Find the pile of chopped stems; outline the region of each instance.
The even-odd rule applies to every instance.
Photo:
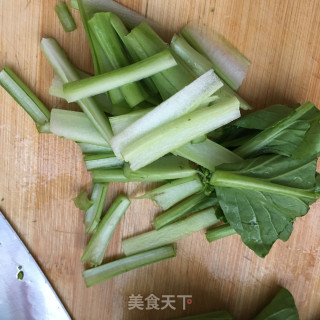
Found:
[[[56,109],[49,111],[12,70],[6,67],[0,72],[0,83],[34,120],[39,132],[49,132],[76,142],[82,150],[86,167],[92,173],[93,189],[90,198],[83,190],[75,200],[76,206],[86,212],[84,218],[85,230],[91,237],[81,260],[95,266],[82,272],[86,285],[91,286],[121,273],[175,256],[174,242],[197,231],[210,228],[206,234],[208,242],[238,233],[245,244],[260,256],[265,256],[277,239],[288,240],[295,218],[306,214],[310,205],[319,198],[315,168],[320,145],[316,142],[319,134],[319,112],[311,102],[295,107],[275,106],[240,117],[240,109],[250,109],[249,105],[236,94],[250,63],[216,33],[212,39],[215,49],[210,46],[210,41],[192,26],[185,27],[179,35],[174,35],[170,44],[166,43],[155,31],[159,26],[134,13],[126,20],[127,11],[120,6],[108,7],[100,1],[80,0],[72,4],[79,9],[88,39],[94,66],[94,75],[87,74],[73,65],[62,48],[55,39],[42,39],[40,48],[56,72],[49,93],[79,105],[81,112]],[[126,195],[119,195],[104,214],[103,210],[110,182],[152,182],[162,182],[162,185],[135,199],[151,198],[163,211],[153,222],[154,230],[122,241],[125,257],[102,265],[104,255],[115,228],[130,205],[130,201]],[[59,12],[60,19],[65,14]]]

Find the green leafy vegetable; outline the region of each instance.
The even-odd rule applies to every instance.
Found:
[[[263,153],[276,153],[288,156],[292,155],[303,140],[305,134],[310,126],[309,121],[304,119],[305,116],[317,110],[312,103],[308,102],[299,107],[286,117],[274,124],[268,127],[248,141],[233,151],[243,158],[254,156]]]
[[[299,315],[292,295],[286,288],[282,288],[273,299],[253,320],[284,320],[282,319],[291,320],[299,320]]]
[[[315,176],[317,161],[316,157],[307,157],[302,160],[290,157],[286,157],[279,155],[265,155],[253,158],[240,161],[236,163],[223,164],[218,167],[218,169],[250,177],[255,177],[271,182],[291,187],[305,189],[312,189],[315,184]]]
[[[232,123],[233,126],[250,129],[254,129],[263,130],[279,121],[287,116],[292,113],[293,109],[285,105],[272,105],[264,109],[255,111],[247,115],[243,116]]]
[[[228,222],[235,231],[241,235],[243,242],[260,256],[264,257],[278,238],[285,241],[289,238],[295,218],[306,214],[310,204],[320,197],[320,194],[314,192],[315,182],[315,171],[316,159],[299,160],[276,156],[263,156],[255,159],[245,160],[237,165],[231,164],[221,165],[212,177],[210,183],[214,185],[220,205]],[[229,171],[220,171],[221,168],[231,170]]]
[[[319,156],[320,150],[320,131],[319,118],[314,119],[310,124],[310,128],[305,135],[305,136],[302,142],[294,153],[293,156],[294,156],[301,159],[302,158],[310,156]]]

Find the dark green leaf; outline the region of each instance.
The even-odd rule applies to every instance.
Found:
[[[263,309],[261,313],[252,320],[299,320],[299,315],[293,297],[289,291],[283,288],[282,288],[270,303],[268,306]]]
[[[309,121],[298,120],[290,126],[276,134],[272,139],[259,150],[258,154],[265,153],[273,153],[280,154],[286,156],[290,156],[295,153],[297,148],[302,142],[307,131],[310,127]]]
[[[235,173],[247,176],[260,178],[261,179],[291,187],[306,189],[312,189],[315,185],[315,178],[317,159],[314,157],[309,157],[302,160],[298,159],[290,158],[278,155],[265,155],[255,158],[247,159],[240,162],[220,165],[215,169],[220,170],[231,171]]]
[[[262,130],[272,125],[278,121],[289,115],[293,110],[293,109],[285,105],[273,105],[264,109],[253,112],[240,118],[232,123],[233,127],[234,126],[250,129],[255,129]]]
[[[308,102],[293,111],[290,115],[263,130],[251,139],[233,151],[243,158],[251,157],[263,153],[277,153],[288,156],[292,155],[299,146],[303,139],[306,132],[310,128],[309,120],[304,120],[304,118],[308,118],[313,115],[319,113],[312,103]]]
[[[236,231],[241,237],[243,242],[259,256],[264,257],[269,251],[274,243],[278,238],[284,241],[288,239],[292,231],[293,222],[296,217],[305,215],[308,211],[308,205],[302,200],[298,198],[245,189],[238,189],[226,187],[216,187],[216,191],[220,205],[228,222]]]
[[[209,136],[222,144],[227,147],[235,147],[240,145],[236,140],[241,139],[245,136],[251,138],[260,131],[272,125],[278,121],[289,115],[294,109],[284,105],[272,105],[262,110],[258,110],[246,115],[223,127],[217,129],[210,133]],[[241,144],[244,142],[240,140]]]
[[[311,122],[311,124],[310,128],[307,132],[302,143],[300,144],[299,148],[295,151],[294,156],[298,158],[306,157],[319,154],[320,150],[320,129],[319,120],[316,120]]]
[[[251,130],[244,128],[233,126],[232,124],[228,124],[213,131],[207,134],[208,137],[219,143],[220,143],[240,138],[245,135],[254,133],[258,133],[260,131],[255,130]]]
[[[229,138],[220,142],[221,145],[227,148],[233,148],[238,147],[245,143],[251,139],[257,134],[257,130],[248,130],[241,134],[240,132],[239,137],[238,137],[231,139],[229,139]]]

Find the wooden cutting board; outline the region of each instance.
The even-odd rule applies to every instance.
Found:
[[[0,88],[0,207],[26,243],[74,319],[167,319],[227,308],[237,319],[249,319],[265,306],[281,286],[288,288],[293,294],[302,319],[320,319],[320,210],[319,203],[314,205],[307,216],[296,221],[291,239],[285,243],[278,241],[265,259],[261,259],[243,245],[238,235],[209,244],[201,232],[179,242],[176,258],[124,274],[86,290],[81,274],[83,268],[80,258],[87,240],[82,222],[83,213],[75,208],[71,199],[83,188],[91,190],[91,179],[84,166],[81,153],[75,143],[50,135],[38,134],[32,121],[4,90]],[[121,0],[123,4],[162,24],[167,39],[188,22],[194,21],[206,29],[219,31],[252,62],[248,74],[239,93],[255,108],[262,108],[274,103],[291,104],[308,100],[320,105],[320,2],[316,0],[297,1],[289,0],[149,0]],[[54,72],[40,51],[39,42],[42,37],[55,37],[66,51],[74,64],[87,71],[92,69],[87,41],[76,10],[72,11],[79,28],[70,34],[64,32],[54,12],[55,0],[0,0],[0,64],[10,66],[36,93],[49,108],[78,108],[74,105],[68,107],[63,100],[49,96],[48,91]],[[150,222],[159,210],[150,202],[134,200],[130,209],[117,228],[107,252],[105,262],[121,256],[121,239],[137,233],[150,229]],[[152,293],[161,299],[163,295],[174,295],[176,310],[166,309],[157,311],[139,310],[128,310],[129,296],[139,294],[145,298]],[[108,194],[109,203],[121,192],[131,194],[147,187],[136,183],[126,185],[112,184]],[[178,295],[192,295],[192,304],[187,304],[185,312]]]

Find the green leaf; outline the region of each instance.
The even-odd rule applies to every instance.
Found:
[[[294,110],[286,105],[272,105],[264,109],[256,111],[244,116],[232,123],[232,127],[233,126],[250,129],[254,129],[263,130],[269,126],[273,124],[287,116]]]
[[[77,197],[73,198],[73,199],[75,206],[81,210],[87,211],[93,204],[93,202],[88,198],[88,194],[85,190],[81,190]]]
[[[292,154],[303,140],[305,134],[309,127],[310,116],[314,116],[314,114],[318,114],[319,112],[312,103],[308,102],[296,109],[286,117],[265,129],[256,135],[251,139],[233,151],[243,158],[251,157],[263,153],[277,153],[288,156],[292,155]]]
[[[240,118],[222,128],[215,130],[215,132],[211,133],[211,136],[221,142],[225,142],[231,140],[242,137],[245,135],[257,134],[259,132],[256,130],[263,130],[279,121],[289,115],[294,109],[285,105],[272,105],[264,109],[255,111]]]
[[[260,149],[259,153],[274,153],[283,155],[290,156],[295,153],[297,148],[302,142],[307,131],[310,127],[309,121],[297,121],[293,124],[277,134],[269,143],[265,145]]]
[[[304,215],[308,212],[308,205],[303,201],[298,198],[258,191],[225,187],[220,187],[216,186],[216,191],[219,203],[229,224],[232,226],[241,237],[243,242],[258,255],[262,257],[266,256],[274,243],[278,238],[284,241],[288,240],[291,234],[295,218]]]
[[[319,119],[315,119],[317,120],[312,121],[310,125],[310,129],[306,133],[303,141],[293,155],[298,158],[305,157],[306,157],[319,154],[320,150],[320,130]]]
[[[309,157],[302,160],[286,157],[279,155],[264,155],[256,158],[248,159],[239,162],[227,164],[223,164],[217,167],[217,170],[223,170],[251,177],[256,177],[268,181],[281,184],[286,186],[305,189],[312,189],[315,185],[315,176],[317,161],[317,159],[313,157]]]
[[[277,294],[271,302],[252,320],[284,320],[282,319],[289,320],[299,320],[299,315],[292,294],[286,289],[282,288]]]
[[[238,163],[220,165],[211,178],[210,183],[215,186],[216,193],[221,207],[228,222],[242,238],[243,242],[260,256],[264,257],[277,239],[287,240],[291,234],[293,222],[296,217],[305,215],[308,211],[309,205],[319,198],[319,194],[314,193],[316,184],[315,176],[317,159],[311,157],[301,160],[275,155],[277,156],[262,156],[252,159],[248,159]]]

